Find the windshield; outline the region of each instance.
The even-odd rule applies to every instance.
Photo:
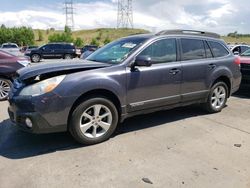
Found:
[[[131,52],[138,48],[141,44],[145,42],[147,38],[138,37],[136,38],[128,38],[115,41],[101,48],[92,54],[86,60],[93,61],[106,63],[117,64],[121,63],[124,59],[126,59]]]
[[[12,44],[6,44],[1,46],[3,47],[1,48],[18,48],[16,45]]]
[[[250,49],[241,54],[241,56],[250,56]]]

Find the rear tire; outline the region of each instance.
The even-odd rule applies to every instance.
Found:
[[[0,101],[3,101],[7,99],[9,95],[9,93],[12,83],[10,80],[4,78],[0,78]]]
[[[216,113],[221,111],[225,106],[227,101],[228,95],[229,94],[228,87],[225,83],[220,81],[220,82],[215,83],[212,87],[209,94],[207,102],[204,105],[205,110],[210,113]]]
[[[85,100],[75,108],[70,119],[70,125],[69,129],[71,134],[75,139],[77,141],[82,144],[87,145],[91,145],[99,143],[109,139],[116,129],[118,122],[119,117],[118,116],[118,112],[114,104],[109,100],[105,98],[99,97],[96,97]]]

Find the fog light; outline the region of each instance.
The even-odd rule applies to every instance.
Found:
[[[32,128],[33,125],[31,119],[30,118],[26,118],[25,121],[27,127]]]

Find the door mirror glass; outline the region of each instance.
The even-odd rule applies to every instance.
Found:
[[[134,66],[143,66],[150,67],[152,65],[152,61],[150,56],[137,56],[134,63]]]

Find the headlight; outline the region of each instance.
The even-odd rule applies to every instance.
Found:
[[[44,94],[50,92],[56,88],[62,81],[65,77],[67,75],[63,75],[59,76],[47,79],[34,84],[26,87],[22,89],[22,91],[20,93],[21,96],[36,96]]]
[[[22,60],[18,61],[18,63],[26,67],[26,66],[30,65],[30,62],[26,60]]]

